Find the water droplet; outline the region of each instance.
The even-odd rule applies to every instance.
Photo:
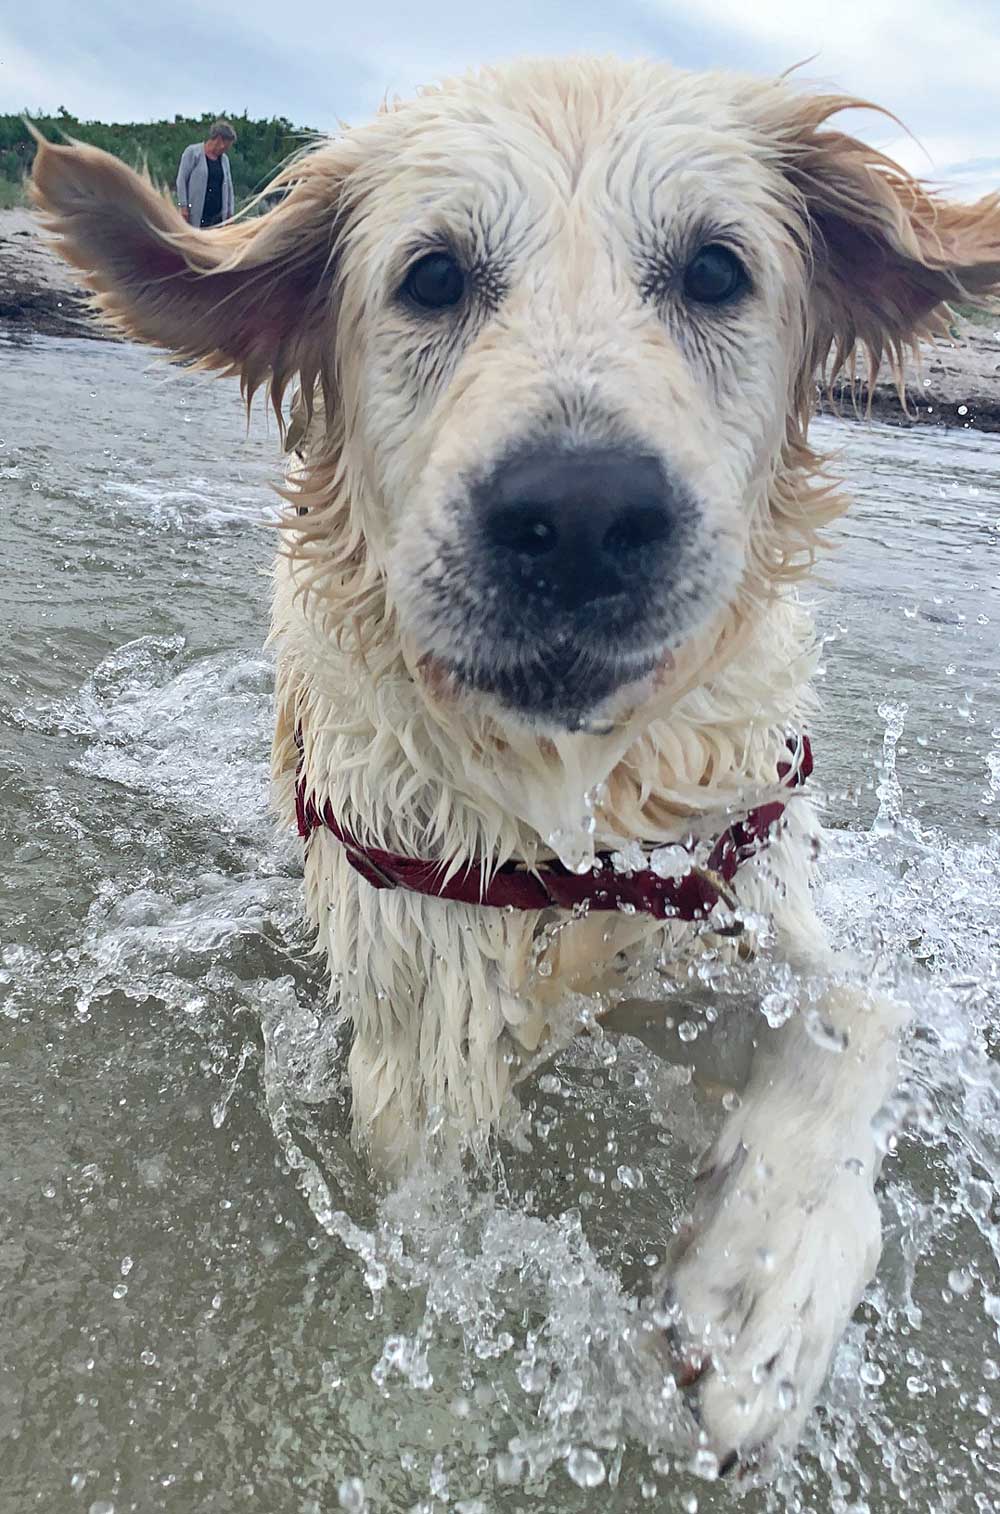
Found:
[[[155,1353],[148,1349],[140,1352],[140,1359],[146,1366],[151,1366],[156,1364],[157,1358]]]
[[[642,1189],[645,1185],[645,1180],[642,1171],[628,1166],[622,1165],[617,1168],[617,1176],[624,1188],[631,1189]]]
[[[963,416],[968,414],[968,406],[963,404],[963,405],[958,406],[958,414]]]
[[[106,1500],[97,1500],[90,1505],[88,1514],[115,1514],[115,1507],[113,1502]]]
[[[549,1370],[545,1365],[532,1361],[524,1361],[517,1369],[518,1380],[524,1392],[532,1395],[542,1393],[549,1382]]]
[[[128,1292],[128,1285],[123,1283],[122,1283],[115,1286],[112,1291],[114,1299],[119,1300],[125,1297]]]
[[[948,1275],[948,1286],[955,1295],[962,1297],[969,1293],[973,1285],[973,1279],[968,1270],[961,1268],[951,1270]]]
[[[649,856],[649,867],[657,876],[669,881],[678,881],[687,876],[691,869],[692,861],[690,853],[681,845],[675,844],[657,848]]]
[[[871,1130],[877,1149],[886,1154],[891,1154],[896,1150],[899,1125],[899,1120],[895,1111],[890,1106],[884,1106],[876,1113],[871,1122]]]
[[[777,1400],[779,1408],[785,1413],[791,1410],[797,1405],[797,1391],[792,1381],[785,1379],[779,1383],[777,1391]]]
[[[638,841],[632,841],[620,850],[612,853],[611,860],[613,868],[616,872],[627,876],[639,872],[645,871],[647,866],[647,857]]]
[[[761,1003],[761,1010],[769,1026],[773,1029],[777,1029],[784,1025],[791,1017],[794,1007],[794,998],[790,993],[783,991],[771,991],[763,996]]]
[[[689,1464],[689,1469],[696,1475],[706,1480],[715,1481],[719,1476],[719,1461],[716,1455],[706,1447],[701,1447],[696,1451]]]
[[[875,1362],[865,1361],[859,1371],[860,1380],[869,1386],[876,1387],[881,1386],[885,1381],[885,1373]]]
[[[365,1494],[363,1482],[360,1478],[350,1477],[340,1483],[338,1490],[338,1503],[340,1508],[348,1511],[352,1514],[363,1514],[365,1507]]]
[[[520,1454],[509,1452],[500,1452],[495,1456],[494,1463],[497,1481],[503,1485],[514,1485],[520,1483],[523,1473],[525,1464],[524,1459]]]
[[[678,1036],[681,1041],[687,1043],[693,1042],[697,1037],[699,1033],[697,1025],[692,1022],[685,1020],[678,1027]]]
[[[87,1479],[85,1474],[78,1472],[72,1475],[70,1479],[70,1487],[74,1492],[78,1492],[82,1491],[86,1484]]]
[[[582,825],[577,829],[557,829],[551,832],[547,839],[549,846],[568,870],[582,876],[593,868],[595,855],[593,839],[593,832],[588,832]]]
[[[606,1476],[605,1467],[600,1457],[591,1449],[584,1447],[574,1447],[567,1456],[566,1465],[568,1475],[577,1485],[586,1488],[597,1487],[604,1483]]]
[[[134,1265],[133,1259],[129,1256],[125,1256],[122,1260],[120,1266],[120,1272],[123,1277],[127,1277],[131,1271]]]

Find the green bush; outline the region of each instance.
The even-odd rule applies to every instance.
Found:
[[[317,134],[307,128],[297,128],[287,119],[252,120],[247,116],[214,111],[199,118],[175,117],[173,121],[121,124],[80,121],[62,107],[54,117],[24,111],[44,137],[54,141],[70,137],[100,147],[134,167],[147,167],[155,183],[173,190],[180,155],[189,143],[206,139],[210,125],[221,115],[231,122],[239,138],[229,157],[238,206],[264,188],[287,157]],[[0,115],[0,205],[19,203],[21,186],[34,158],[35,145],[21,115]]]
[[[953,303],[952,308],[957,315],[974,324],[995,327],[1000,316],[1000,303],[992,300],[980,305],[961,303]]]
[[[0,178],[0,210],[19,207],[26,202],[21,184],[4,178]]]

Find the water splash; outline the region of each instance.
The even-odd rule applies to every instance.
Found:
[[[204,1045],[212,1124],[228,1136],[255,1081],[280,1163],[305,1200],[309,1240],[325,1243],[337,1284],[315,1282],[301,1330],[306,1341],[335,1301],[338,1371],[327,1373],[317,1445],[347,1445],[322,1508],[361,1473],[363,1507],[582,1509],[598,1494],[637,1507],[696,1499],[701,1514],[726,1506],[731,1498],[668,1376],[656,1383],[644,1358],[634,1298],[662,1260],[689,1194],[690,1166],[724,1111],[705,1106],[681,1068],[666,1068],[637,1041],[581,1041],[526,1090],[525,1152],[497,1151],[491,1173],[419,1170],[396,1192],[378,1196],[346,1138],[343,1037],[325,1005],[322,972],[308,961],[287,849],[263,819],[267,668],[255,660],[189,659],[185,645],[169,638],[123,648],[53,720],[82,743],[78,763],[93,779],[148,801],[160,826],[219,813],[246,837],[238,862],[155,865],[155,843],[95,896],[75,957],[53,964],[35,949],[4,942],[0,988],[26,1020],[25,976],[72,993],[86,1034],[123,996],[193,1029]],[[750,1477],[738,1491],[747,1509],[949,1509],[968,1453],[977,1456],[982,1495],[995,1500],[998,1289],[1000,1258],[1000,1079],[995,1058],[1000,847],[994,835],[961,847],[908,815],[898,767],[905,709],[887,708],[877,822],[871,831],[826,833],[819,905],[838,944],[876,955],[876,980],[912,1003],[918,1029],[906,1052],[902,1094],[884,1110],[886,1251],[882,1269],[840,1351],[802,1452],[776,1468],[767,1486]],[[777,1023],[795,1010],[793,987],[779,968],[742,979]],[[717,1010],[737,984],[709,962],[697,987]],[[710,1020],[671,1001],[682,1045],[698,1046]],[[841,1053],[827,1025],[806,1015],[819,1056]],[[91,1164],[76,1180],[88,1203],[108,1179]],[[142,1256],[138,1268],[117,1308],[130,1308],[141,1290]],[[222,706],[229,740],[217,743],[208,713]],[[345,1414],[357,1431],[339,1440]]]

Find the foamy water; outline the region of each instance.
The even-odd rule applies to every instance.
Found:
[[[1000,447],[988,439],[826,426],[862,496],[817,598],[828,636],[816,774],[829,793],[820,904],[835,940],[874,959],[876,976],[914,1007],[900,1096],[880,1114],[886,1253],[794,1459],[734,1487],[716,1482],[679,1395],[661,1392],[638,1367],[636,1299],[685,1209],[694,1159],[720,1118],[686,1078],[633,1040],[581,1042],[527,1087],[523,1132],[484,1175],[422,1170],[391,1195],[377,1192],[346,1141],[343,1049],[301,918],[300,848],[266,813],[271,666],[261,651],[270,532],[262,528],[277,447],[261,428],[245,439],[237,399],[227,388],[167,374],[129,350],[47,342],[2,356],[0,477],[14,616],[4,655],[0,983],[6,1159],[0,1166],[0,1278],[6,1321],[0,1378],[0,1503],[6,1508],[263,1511],[693,1509],[939,1510],[994,1509],[1000,1499],[1000,1208],[1000,1078],[996,1064],[1000,832]],[[771,980],[760,970],[717,987],[753,1015]]]

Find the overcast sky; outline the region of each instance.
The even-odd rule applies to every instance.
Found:
[[[739,0],[697,0],[697,6],[672,0],[508,0],[477,7],[474,0],[357,0],[338,4],[325,0],[240,0],[227,7],[210,0],[47,0],[42,4],[11,4],[0,15],[0,111],[64,107],[82,118],[122,121],[247,109],[252,116],[279,115],[320,130],[367,117],[386,93],[401,93],[470,64],[512,55],[591,50],[662,56],[686,68],[719,66],[772,74],[813,55],[804,77],[870,98],[894,111],[919,140],[917,144],[874,117],[863,123],[867,137],[894,152],[909,168],[951,184],[964,197],[1000,186],[1000,0]]]

